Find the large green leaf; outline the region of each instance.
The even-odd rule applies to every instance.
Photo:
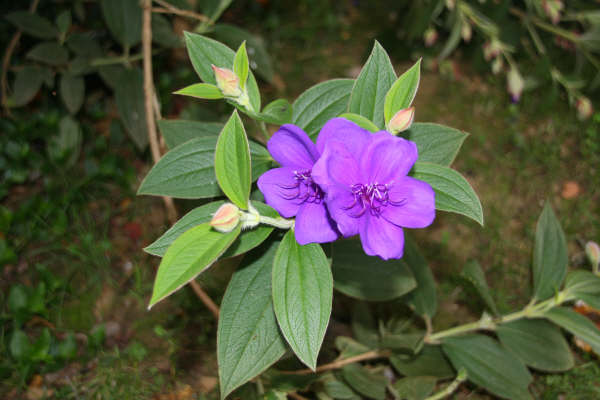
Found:
[[[562,307],[557,307],[546,312],[543,316],[571,333],[591,346],[595,353],[600,354],[600,331],[596,325],[591,320],[580,314],[568,308]]]
[[[373,49],[355,82],[353,87],[348,110],[349,112],[359,114],[370,120],[377,126],[381,128],[385,127],[384,114],[384,104],[386,95],[396,79],[396,75],[388,55],[383,47],[376,40]]]
[[[418,89],[420,78],[420,70],[421,60],[419,59],[413,66],[397,78],[385,96],[384,110],[385,124],[387,125],[392,117],[400,110],[410,107]]]
[[[32,60],[54,66],[65,65],[68,61],[68,52],[65,47],[56,42],[42,42],[33,47],[28,53],[26,57]]]
[[[481,204],[477,195],[468,182],[461,174],[454,170],[443,166],[427,162],[416,162],[413,167],[412,176],[417,179],[422,180],[430,184],[435,192],[435,197],[436,209],[465,215],[483,225],[483,212]]]
[[[129,48],[139,43],[141,39],[142,23],[142,10],[140,6],[140,1],[136,0],[101,0],[101,6],[104,19],[111,33],[120,44],[125,48]]]
[[[283,99],[276,99],[265,106],[261,113],[256,117],[260,120],[273,124],[277,125],[281,125],[291,123],[292,117],[292,106],[287,100]]]
[[[531,374],[521,361],[501,346],[498,342],[487,336],[476,334],[463,335],[465,336],[450,337],[443,340],[442,349],[448,357],[456,370],[463,368],[467,371],[469,381],[484,388],[491,393],[503,398],[512,400],[521,399],[532,399],[528,391],[528,387],[532,380]]]
[[[400,379],[393,384],[393,389],[399,398],[409,400],[425,400],[435,388],[437,381],[437,377],[427,376],[416,376],[414,377],[407,377]]]
[[[533,259],[533,270],[534,298],[540,300],[544,300],[552,296],[559,290],[567,271],[568,258],[566,240],[562,229],[558,220],[555,215],[549,202],[546,203],[537,223]]]
[[[405,237],[405,244],[403,260],[412,272],[416,281],[416,288],[406,295],[406,301],[414,310],[418,315],[432,317],[436,314],[437,308],[436,284],[431,270],[428,265],[425,259],[412,239],[407,234]]]
[[[538,370],[555,372],[568,370],[574,366],[574,360],[568,344],[560,331],[556,326],[545,320],[541,319],[522,319],[508,323],[502,324],[497,327],[496,332],[503,346],[510,350],[527,365]]]
[[[158,121],[158,125],[168,148],[171,149],[192,139],[208,136],[214,137],[216,138],[223,128],[224,124],[213,122],[206,122],[182,120],[167,120],[163,119]]]
[[[438,164],[450,167],[468,134],[453,128],[433,123],[414,123],[409,130],[402,133],[405,138],[416,143],[418,149],[419,161]]]
[[[212,39],[196,34],[185,32],[185,41],[190,59],[195,70],[202,80],[207,83],[216,84],[214,73],[210,64],[223,68],[232,69],[234,64],[235,52],[225,45]],[[248,76],[247,87],[250,102],[255,111],[260,110],[260,93],[253,73],[250,71]]]
[[[148,143],[148,134],[144,101],[143,76],[142,71],[138,68],[123,70],[116,78],[115,92],[115,99],[121,119],[128,133],[133,140],[137,147],[141,150],[145,149]]]
[[[224,201],[216,201],[196,208],[185,215],[160,237],[154,242],[144,249],[147,253],[162,257],[166,252],[170,245],[181,235],[188,230],[201,224],[210,222],[211,218],[221,205],[225,203]],[[232,257],[244,253],[257,246],[265,240],[273,230],[272,226],[262,224],[252,229],[243,231],[238,238],[227,250],[222,257]],[[279,216],[277,212],[265,204],[260,202],[253,201],[252,205],[263,215],[274,218]]]
[[[364,300],[375,301],[385,301],[397,298],[413,290],[416,286],[416,282],[411,271],[402,259],[385,261],[377,257],[372,257],[365,254],[359,241],[354,239],[336,241],[333,245],[332,256],[333,261],[332,268],[335,289],[349,296]]]
[[[385,396],[387,380],[384,376],[370,371],[360,365],[361,364],[349,364],[342,369],[343,378],[353,389],[370,399],[379,400],[384,400]]]
[[[434,376],[444,380],[455,376],[455,372],[439,346],[425,345],[421,351],[416,356],[402,355],[391,355],[390,360],[394,368],[402,375],[411,377],[416,376]]]
[[[250,195],[250,189],[252,181],[251,176],[251,163],[248,139],[242,122],[236,110],[234,110],[233,114],[223,128],[218,138],[215,153],[215,171],[217,180],[222,190],[229,199],[240,208],[246,210],[248,207],[248,202]]]
[[[309,88],[298,97],[293,104],[293,114],[292,123],[300,127],[314,140],[320,130],[327,121],[336,117],[347,110],[348,103],[352,89],[354,81],[350,79],[335,79],[319,83]]]
[[[597,309],[600,309],[600,277],[589,271],[581,270],[577,270],[569,273],[566,279],[565,288],[569,296],[579,300],[582,300],[590,306]]]
[[[188,230],[177,238],[169,248],[162,259],[155,279],[152,297],[150,301],[149,308],[161,300],[165,298],[195,278],[214,263],[219,256],[223,254],[239,235],[241,230],[240,225],[230,232],[223,233],[213,230],[209,224],[205,223]]]
[[[85,86],[84,79],[80,76],[76,76],[66,73],[61,76],[59,87],[60,95],[68,111],[72,114],[77,113],[83,104],[85,91]]]
[[[241,267],[233,276],[225,293],[221,306],[217,336],[217,349],[221,397],[224,398],[235,389],[256,376],[273,364],[285,353],[286,348],[285,341],[279,330],[274,313],[271,291],[271,273],[278,242],[272,242],[253,251],[246,256]]]
[[[284,237],[277,251],[274,261],[272,275],[272,286],[274,307],[278,323],[284,336],[294,352],[302,362],[312,369],[316,368],[317,358],[330,318],[332,303],[333,280],[329,263],[320,245],[315,243],[302,246],[297,243],[293,230],[289,230]]]
[[[59,32],[55,26],[48,20],[36,14],[25,11],[16,11],[6,15],[5,18],[14,25],[20,29],[25,33],[40,39],[49,39],[56,38]]]
[[[468,262],[461,273],[461,276],[469,282],[477,292],[487,307],[493,314],[498,315],[498,311],[495,303],[491,295],[491,293],[486,281],[484,273],[479,263],[475,260]]]

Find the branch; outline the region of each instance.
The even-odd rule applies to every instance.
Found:
[[[204,15],[192,11],[186,10],[182,10],[163,0],[153,0],[157,3],[163,7],[161,8],[155,7],[150,10],[155,13],[159,13],[172,14],[199,20],[204,22],[209,21],[209,18]]]
[[[334,362],[317,367],[314,371],[310,369],[306,369],[293,371],[279,371],[280,373],[288,375],[305,375],[338,369],[352,363],[374,359],[381,358],[389,357],[390,353],[387,351],[378,351],[374,350],[355,356],[347,358],[334,361]]]

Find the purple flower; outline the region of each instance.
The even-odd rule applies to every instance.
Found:
[[[273,207],[285,218],[295,217],[295,236],[299,244],[332,242],[337,239],[339,235],[325,205],[325,194],[312,178],[312,169],[320,154],[315,145],[304,131],[295,125],[287,124],[281,127],[267,143],[267,148],[274,159],[280,164],[281,168],[272,169],[261,175],[257,183],[265,198],[266,203]]]
[[[326,201],[329,212],[342,235],[347,237],[359,234],[365,252],[370,255],[377,255],[384,259],[401,258],[403,254],[404,240],[403,228],[422,228],[431,224],[435,216],[435,201],[434,192],[430,185],[407,175],[418,157],[416,143],[392,135],[384,130],[373,134],[344,119],[338,118],[329,121],[320,132],[317,142],[317,148],[322,154],[312,171],[313,180],[327,193]]]

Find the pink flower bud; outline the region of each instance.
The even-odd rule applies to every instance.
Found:
[[[497,57],[502,49],[502,43],[497,39],[495,38],[490,41],[486,42],[483,46],[484,57],[486,61],[489,61]]]
[[[593,113],[593,107],[591,101],[586,97],[582,96],[577,99],[576,104],[577,114],[578,112],[578,118],[581,120],[585,120],[589,118]]]
[[[468,42],[471,40],[472,36],[472,30],[471,26],[468,22],[464,22],[461,28],[461,35],[462,39],[466,42]]]
[[[390,133],[395,134],[409,129],[412,124],[414,118],[415,110],[414,106],[406,109],[399,110],[391,119],[388,126]]]
[[[561,11],[565,8],[562,0],[542,0],[542,6],[545,13],[547,17],[551,20],[553,24],[557,25],[559,23],[561,15]]]
[[[504,65],[504,63],[502,57],[496,57],[492,63],[492,71],[495,75],[499,73],[502,69]]]
[[[516,103],[520,100],[521,95],[524,88],[524,81],[518,70],[516,68],[512,67],[509,71],[507,75],[507,89],[511,97],[512,101]]]
[[[210,225],[216,230],[224,233],[231,232],[239,223],[241,214],[239,208],[233,204],[227,203],[221,206],[216,212],[211,220]]]
[[[434,45],[437,40],[438,36],[438,35],[437,31],[433,28],[428,28],[424,33],[423,37],[425,46],[430,47]]]
[[[217,85],[219,89],[220,89],[224,96],[231,97],[239,97],[241,94],[241,89],[239,83],[239,78],[232,70],[224,68],[216,67],[215,65],[211,65],[214,72]]]
[[[585,248],[585,252],[588,259],[591,264],[593,269],[596,270],[600,264],[600,246],[596,243],[592,241],[590,241],[586,243]]]

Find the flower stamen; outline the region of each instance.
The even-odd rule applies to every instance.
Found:
[[[381,213],[384,207],[389,205],[396,206],[401,206],[405,203],[406,199],[402,199],[399,201],[394,201],[389,198],[389,191],[392,184],[381,184],[376,182],[368,185],[362,184],[354,184],[350,187],[354,198],[352,204],[342,208],[349,211],[358,205],[361,209],[356,213],[351,215],[352,217],[357,218],[361,217],[368,209],[371,215],[378,217]]]
[[[320,204],[324,198],[324,193],[318,185],[313,181],[310,170],[294,170],[294,183],[290,185],[279,184],[278,186],[282,189],[281,196],[287,200],[299,200],[298,205],[306,202],[311,203]]]

